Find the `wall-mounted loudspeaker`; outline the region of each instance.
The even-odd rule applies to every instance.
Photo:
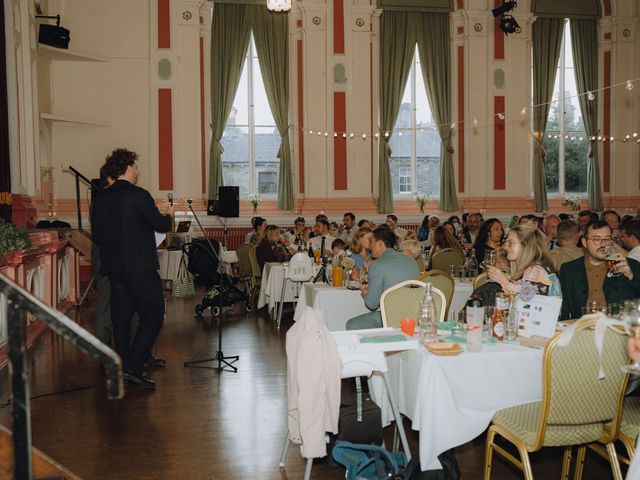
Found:
[[[40,43],[58,48],[67,49],[70,41],[70,32],[69,30],[59,26],[46,24],[40,24],[38,42]]]
[[[218,215],[225,218],[239,217],[239,186],[220,186],[218,192]]]

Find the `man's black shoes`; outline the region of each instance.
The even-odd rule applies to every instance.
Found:
[[[123,374],[123,379],[129,384],[135,384],[140,386],[144,388],[152,389],[156,389],[156,382],[151,379],[144,373],[140,374],[128,371],[124,371]]]
[[[145,362],[147,366],[157,368],[164,368],[166,365],[166,360],[162,358],[156,357],[151,354],[150,354],[148,358]]]

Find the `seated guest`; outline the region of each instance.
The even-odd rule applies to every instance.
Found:
[[[361,219],[357,224],[358,228],[371,228],[371,223],[369,220],[365,219]]]
[[[433,215],[429,217],[428,224],[429,231],[426,242],[425,241],[424,246],[428,248],[432,245],[433,241],[433,235],[435,230],[439,225],[440,227],[440,221],[439,217]]]
[[[607,255],[607,249],[612,246],[613,241],[611,227],[604,221],[596,220],[588,223],[583,233],[582,243],[585,248],[585,256],[563,264],[560,271],[560,277],[563,294],[561,319],[580,318],[582,314],[582,307],[586,307],[594,302],[598,305],[603,306],[610,304],[621,304],[626,300],[640,297],[640,263],[619,253],[615,253],[616,262],[612,270],[619,276],[609,276],[605,259]]]
[[[256,247],[256,256],[261,272],[266,262],[281,262],[289,259],[289,255],[287,252],[278,242],[280,234],[278,226],[273,225],[269,225],[264,229],[264,233],[261,240]]]
[[[433,237],[433,241],[427,261],[427,268],[430,269],[432,268],[431,262],[434,254],[444,249],[449,248],[462,252],[462,250],[459,243],[453,235],[445,226],[440,226],[435,229]]]
[[[546,236],[545,241],[549,249],[552,250],[558,246],[557,237],[556,238],[557,230],[558,226],[561,220],[557,215],[549,215],[546,219],[544,223],[544,232]]]
[[[339,234],[338,231],[338,227],[339,229],[337,222],[330,222],[329,225],[329,234],[337,238]]]
[[[576,245],[580,234],[579,229],[575,221],[571,220],[563,220],[558,225],[556,235],[557,246],[549,252],[549,256],[553,262],[555,271],[559,272],[562,265],[577,258],[584,256],[584,249]]]
[[[415,260],[419,268],[420,272],[426,271],[426,267],[421,251],[422,249],[420,244],[417,240],[413,239],[407,239],[400,243],[399,248],[401,253]]]
[[[519,222],[519,216],[515,215],[512,215],[509,220],[508,223],[505,233],[507,235],[510,230],[510,229],[517,225]]]
[[[350,244],[354,234],[356,233],[359,227],[355,223],[355,216],[352,212],[348,212],[343,215],[343,224],[339,227],[340,237],[348,246]]]
[[[265,230],[267,223],[266,219],[258,216],[251,219],[253,230],[246,235],[245,239],[245,243],[248,243],[257,245],[261,240]]]
[[[462,225],[460,219],[457,215],[451,215],[447,220],[447,222],[449,222],[453,225],[456,232],[460,230],[462,230]]]
[[[636,220],[631,220],[622,224],[621,231],[621,236],[625,249],[629,250],[626,257],[640,262],[640,222]]]
[[[318,221],[321,220],[325,220],[327,221],[327,225],[329,225],[328,217],[323,213],[316,215],[314,222],[315,222],[314,225],[313,230],[309,233],[308,238],[312,238],[316,236],[316,226]]]
[[[606,210],[601,214],[600,219],[608,223],[612,231],[612,235],[615,241],[619,236],[619,228],[621,220],[617,212],[610,210]]]
[[[452,235],[455,235],[455,231],[456,232],[454,224],[448,221],[445,221],[442,225],[445,229],[449,231]]]
[[[530,223],[520,224],[511,230],[505,243],[507,254],[511,267],[511,278],[495,266],[485,266],[490,279],[500,284],[506,295],[519,294],[523,287],[523,283],[526,282],[534,286],[538,294],[552,296],[562,296],[559,280],[553,269],[553,264],[548,255],[548,251],[546,247],[544,234],[540,231],[536,223]]]
[[[335,257],[344,254],[344,252],[346,248],[346,244],[342,239],[338,238],[333,241],[331,245],[332,255]]]
[[[480,214],[476,213],[472,213],[467,216],[465,227],[462,232],[461,239],[463,243],[464,248],[467,250],[471,249],[476,240],[478,234],[478,230],[480,223]]]
[[[372,232],[371,249],[372,255],[375,259],[368,269],[368,285],[361,286],[361,294],[364,298],[365,305],[371,312],[350,319],[347,323],[347,330],[371,328],[378,328],[382,326],[382,320],[378,309],[380,305],[380,297],[385,290],[406,280],[415,279],[419,274],[419,269],[415,261],[395,250],[396,240],[395,234],[388,228],[378,228]]]
[[[573,216],[571,214],[563,213],[559,213],[558,216],[559,217],[561,221],[566,220],[574,220]]]
[[[502,292],[502,287],[498,282],[488,281],[483,284],[474,290],[470,297],[480,298],[485,306],[495,306],[495,297],[497,293]],[[500,246],[494,250],[496,259],[495,267],[505,272],[510,272],[510,263],[507,257],[508,254],[505,246]]]
[[[398,239],[400,241],[404,240],[407,234],[407,230],[401,227],[398,227],[398,221],[397,216],[391,214],[386,216],[385,224],[389,226],[390,229],[394,232]]]
[[[579,228],[581,232],[583,232],[587,224],[591,222],[599,219],[598,214],[589,210],[581,210],[577,215],[577,223]]]
[[[420,241],[426,241],[429,235],[429,215],[425,215],[423,218],[421,225],[418,230],[417,235],[417,240]]]
[[[354,235],[350,246],[351,256],[355,263],[355,267],[358,269],[364,268],[366,264],[370,262],[371,258],[368,252],[370,245],[370,239],[372,231],[366,227],[361,227]]]
[[[331,251],[330,249],[335,237],[329,234],[329,223],[326,218],[318,217],[314,226],[314,237],[309,242],[309,250],[311,251],[315,249],[320,251],[322,257],[327,257],[331,255]]]
[[[475,250],[476,259],[480,264],[484,259],[486,251],[491,251],[499,246],[502,241],[503,235],[503,230],[502,223],[496,218],[491,218],[483,222],[480,227],[473,247]]]
[[[308,233],[306,229],[305,223],[305,219],[302,217],[298,217],[294,222],[294,228],[292,232],[295,238],[295,244],[300,245],[305,245],[308,240]]]

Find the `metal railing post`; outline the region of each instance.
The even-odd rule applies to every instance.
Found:
[[[80,193],[80,178],[77,174],[75,177],[76,195],[77,212],[78,224],[78,229],[81,233],[83,231],[82,224],[81,204]]]

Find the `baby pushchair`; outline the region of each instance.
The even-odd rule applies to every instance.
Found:
[[[182,251],[188,258],[187,267],[188,271],[193,274],[196,280],[204,284],[206,288],[201,302],[195,308],[195,313],[200,317],[207,307],[216,318],[222,313],[220,309],[231,309],[235,303],[244,302],[246,311],[250,312],[253,308],[248,293],[239,289],[237,285],[237,279],[225,273],[218,272],[218,257],[213,253],[207,240],[195,240],[182,246]],[[219,252],[219,242],[210,240],[212,246]]]

